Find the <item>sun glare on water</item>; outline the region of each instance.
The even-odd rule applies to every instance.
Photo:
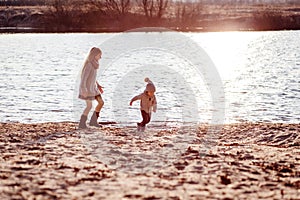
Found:
[[[262,35],[259,33],[256,34],[244,32],[243,33],[239,32],[217,32],[215,33],[191,34],[192,39],[196,41],[207,53],[214,63],[222,79],[225,80],[235,75],[235,69],[240,68],[244,66],[247,59],[245,53],[247,49],[248,44],[252,41],[256,39]]]

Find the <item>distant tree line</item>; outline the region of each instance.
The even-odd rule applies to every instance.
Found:
[[[175,1],[167,0],[52,0],[51,5],[52,9],[49,12],[51,17],[47,18],[51,23],[59,26],[74,27],[81,28],[94,26],[103,27],[116,27],[132,28],[138,26],[145,26],[146,23],[149,26],[160,26],[166,23],[173,24],[175,20],[181,24],[191,25],[198,20],[203,6],[201,1],[187,2],[179,0]]]
[[[160,26],[182,30],[191,30],[201,27],[207,30],[224,29],[237,26],[245,30],[296,29],[300,29],[300,10],[297,6],[291,10],[292,15],[284,15],[277,11],[267,10],[263,11],[252,10],[248,10],[247,17],[243,16],[238,12],[234,14],[234,9],[222,13],[217,10],[213,13],[207,12],[207,6],[211,5],[212,0],[113,0],[0,0],[0,5],[8,7],[0,9],[0,26],[10,27],[21,26],[27,26],[46,29],[45,30],[53,31],[121,31],[139,27],[150,26]],[[14,9],[9,6],[43,6],[39,12],[35,11],[32,13],[25,9],[19,13]],[[221,1],[213,0],[220,3],[220,9],[227,9],[228,5],[222,4]],[[254,0],[241,0],[237,2],[249,2],[253,3]],[[235,18],[231,17],[236,14]],[[234,0],[226,0],[228,2]]]
[[[296,4],[300,4],[300,0],[271,0],[273,1],[267,0],[199,0],[197,1],[202,3],[209,4],[254,4],[279,3]],[[25,6],[44,5],[50,5],[57,0],[0,0],[0,6]],[[131,0],[123,0],[123,6],[127,5],[130,1]],[[82,2],[92,1],[94,0],[82,0]],[[113,0],[111,0],[111,4],[115,4]],[[186,2],[193,2],[195,1],[191,1],[187,0]],[[147,6],[151,6],[151,2],[150,4]],[[73,0],[76,1],[78,0]],[[102,1],[104,0],[99,0]]]
[[[0,6],[31,6],[46,5],[48,1],[46,0],[0,0]]]

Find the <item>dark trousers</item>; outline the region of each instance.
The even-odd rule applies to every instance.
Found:
[[[143,110],[141,110],[141,113],[143,120],[140,124],[139,122],[138,125],[143,127],[150,122],[151,118],[151,117],[150,113],[148,113]]]

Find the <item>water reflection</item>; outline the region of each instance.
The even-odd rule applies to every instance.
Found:
[[[226,115],[226,122],[232,122],[246,120],[253,121],[292,122],[300,123],[300,57],[299,53],[300,45],[298,41],[300,35],[300,31],[279,31],[277,32],[237,32],[215,33],[185,33],[186,36],[191,38],[204,48],[216,65],[222,78],[225,89]],[[86,53],[91,46],[97,45],[101,47],[101,43],[115,34],[2,34],[0,38],[0,58],[1,62],[0,87],[0,121],[40,122],[49,121],[74,121],[73,108],[74,89],[77,76]],[[198,104],[199,122],[206,122],[210,120],[211,108],[211,101],[206,87],[202,80],[193,76],[193,72],[182,66],[188,66],[183,61],[166,54],[157,54],[157,52],[145,51],[150,60],[155,57],[153,61],[153,66],[162,65],[172,68],[178,67],[178,73],[184,74],[185,79],[189,82]],[[122,69],[126,73],[126,63],[140,68],[142,61],[137,54],[122,57],[115,62],[118,70],[107,71],[105,76],[99,80],[105,87],[104,100],[107,102],[103,109],[102,121],[111,120],[114,114],[112,110],[108,109],[114,89],[114,85],[122,76]],[[170,95],[169,83],[158,80],[161,84],[158,93],[160,112],[154,120],[159,121],[175,121],[181,119],[180,112],[180,105],[175,104],[178,100]],[[144,86],[142,82],[135,82],[135,91],[127,91],[129,97]],[[128,121],[135,121],[138,117],[138,113],[129,111]],[[181,90],[177,86],[174,90]],[[185,96],[184,90],[181,95]]]

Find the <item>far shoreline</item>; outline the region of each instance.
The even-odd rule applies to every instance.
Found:
[[[221,29],[209,27],[204,28],[202,27],[187,28],[171,27],[162,27],[164,26],[158,27],[150,27],[144,26],[146,27],[138,27],[126,29],[111,28],[81,29],[72,28],[62,29],[50,29],[30,27],[0,27],[0,34],[18,34],[22,33],[26,34],[35,33],[56,34],[79,33],[119,33],[131,31],[134,32],[140,32],[138,31],[133,31],[136,29],[149,28],[149,29],[153,28],[153,31],[149,30],[146,31],[149,32],[159,32],[159,30],[154,29],[159,28],[166,29],[166,31],[189,33],[196,33],[219,32],[262,32],[285,31],[299,31],[300,29],[283,29],[285,28],[280,29],[276,28],[272,29],[263,29],[247,28],[229,29],[231,28],[225,29]]]
[[[170,4],[161,16],[152,15],[139,11],[139,7],[132,6],[127,12],[120,14],[104,8],[106,7],[89,7],[90,4],[71,4],[61,1],[59,5],[46,4],[31,6],[25,4],[0,6],[0,33],[117,33],[124,32],[139,28],[150,27],[163,27],[172,31],[187,32],[228,32],[237,31],[241,32],[258,31],[271,31],[300,30],[300,4],[235,4],[211,3],[189,4]]]

